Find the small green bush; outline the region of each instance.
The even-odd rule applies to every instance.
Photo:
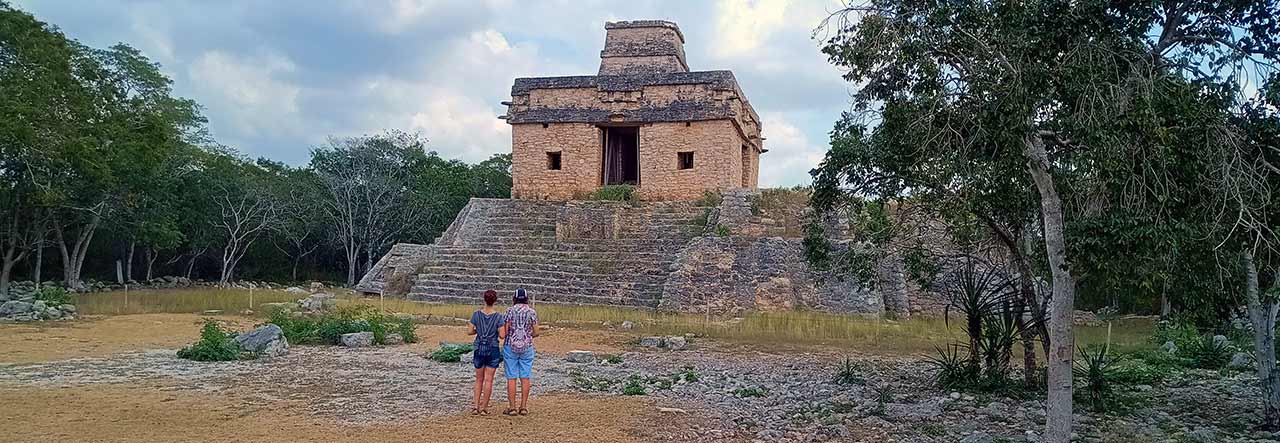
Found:
[[[1203,337],[1189,342],[1186,347],[1180,348],[1180,352],[1185,353],[1187,360],[1191,367],[1203,369],[1217,370],[1225,367],[1231,358],[1232,352],[1226,343],[1221,343],[1215,342],[1212,335],[1204,335]]]
[[[717,225],[714,231],[715,236],[720,237],[726,237],[732,234],[729,228],[723,225]]]
[[[685,366],[681,371],[677,377],[683,378],[685,382],[697,382],[700,378],[700,374],[694,367],[690,366]]]
[[[176,355],[180,358],[197,361],[231,361],[252,358],[252,354],[244,352],[234,339],[236,334],[224,330],[212,319],[207,318],[201,332],[201,337],[199,341],[178,351]]]
[[[695,202],[695,205],[701,207],[718,207],[723,200],[723,197],[720,193],[711,191],[705,191],[700,199]]]
[[[862,374],[862,369],[861,365],[853,361],[849,358],[845,358],[841,364],[837,366],[837,370],[834,379],[837,384],[850,385],[865,385],[866,381]]]
[[[631,202],[636,201],[635,192],[635,186],[631,185],[605,185],[590,194],[589,199],[594,200]]]
[[[72,303],[72,296],[66,289],[55,286],[42,286],[35,294],[35,300],[44,301],[47,306],[58,306]]]
[[[1080,347],[1080,357],[1076,359],[1073,374],[1074,378],[1080,382],[1075,394],[1078,400],[1081,400],[1096,411],[1105,411],[1110,404],[1114,402],[1114,395],[1115,387],[1121,383],[1123,376],[1116,363],[1121,358],[1109,355],[1107,347],[1098,347],[1091,349]]]
[[[763,397],[768,395],[768,390],[761,387],[752,386],[748,387],[739,388],[733,391],[734,395],[740,398],[748,398]]]
[[[933,380],[939,388],[949,390],[961,390],[969,388],[971,384],[980,378],[980,371],[960,352],[961,346],[953,344],[945,348],[934,346],[939,355],[930,357],[929,362],[934,368]]]
[[[620,364],[624,361],[619,355],[608,354],[603,356],[602,360],[607,364]]]
[[[460,344],[458,345],[444,345],[427,356],[431,360],[443,363],[455,363],[461,361],[461,356],[474,350],[471,344]]]
[[[623,395],[631,396],[642,395],[647,395],[647,390],[645,385],[641,379],[633,376],[624,386],[622,391]]]

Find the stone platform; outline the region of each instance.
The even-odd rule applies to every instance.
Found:
[[[661,202],[547,201],[473,198],[441,237],[430,245],[398,244],[371,269],[356,286],[357,291],[431,302],[477,304],[486,289],[500,291],[504,300],[519,287],[526,288],[538,303],[635,307],[680,312],[731,314],[743,311],[803,309],[877,315],[908,303],[898,262],[885,263],[874,291],[855,281],[827,281],[809,270],[799,238],[785,238],[764,219],[751,213],[748,191],[728,192],[715,206],[700,206],[693,202]]]

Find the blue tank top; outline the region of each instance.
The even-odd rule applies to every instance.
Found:
[[[498,329],[506,322],[504,314],[497,312],[487,315],[479,311],[475,311],[472,316],[470,321],[475,327],[477,333],[474,342],[475,348],[484,347],[495,347],[499,346]]]

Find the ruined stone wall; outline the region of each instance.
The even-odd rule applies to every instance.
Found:
[[[512,125],[513,153],[512,161],[513,197],[524,199],[543,199],[566,200],[592,192],[600,184],[601,160],[601,138],[600,129],[594,125],[585,123],[553,123],[545,124],[532,123]],[[561,170],[548,169],[548,152],[559,152],[561,156]]]

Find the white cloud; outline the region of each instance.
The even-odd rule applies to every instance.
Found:
[[[783,113],[767,113],[761,116],[765,138],[765,148],[770,151],[760,157],[760,186],[766,187],[789,186],[799,184],[806,184],[810,182],[808,172],[821,162],[826,152],[825,146],[812,144],[803,130],[790,122]]]
[[[204,52],[189,68],[188,75],[203,103],[220,116],[231,118],[231,123],[243,137],[292,135],[299,133],[300,124],[298,100],[302,88],[281,78],[295,71],[297,67],[289,58],[278,54],[266,54],[250,56],[241,56],[218,50]]]
[[[728,55],[739,55],[756,49],[785,23],[784,17],[791,0],[720,0],[717,6],[717,34],[720,38],[715,48]]]

